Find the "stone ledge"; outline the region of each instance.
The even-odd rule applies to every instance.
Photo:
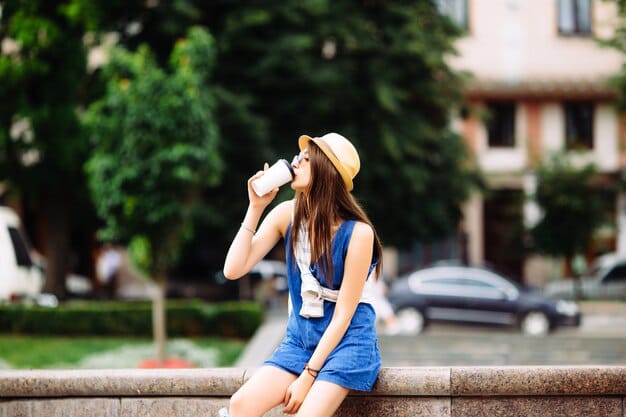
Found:
[[[534,367],[522,366],[512,367],[461,367],[451,368],[451,396],[478,396],[521,395],[525,396],[542,395],[570,396],[581,395],[624,395],[626,391],[626,366],[550,366]]]
[[[353,392],[352,396],[418,397],[423,396],[479,397],[508,396],[626,396],[626,366],[520,366],[516,367],[403,367],[382,369],[374,391],[370,393]],[[228,397],[237,390],[256,368],[213,368],[209,369],[151,370],[125,369],[121,370],[54,370],[0,371],[0,398],[92,397]]]
[[[626,366],[523,367],[422,367],[384,368],[372,393],[352,392],[336,413],[335,417],[394,416],[463,417],[491,416],[510,417],[526,416],[531,417],[626,417]],[[220,408],[228,405],[230,395],[235,392],[256,368],[221,368],[216,369],[144,370],[60,370],[0,371],[0,416],[15,417],[67,416],[78,417],[170,417],[215,416]],[[267,413],[266,417],[287,417],[279,406]]]
[[[209,369],[180,369],[176,370],[162,369],[78,370],[44,370],[0,371],[0,398],[90,397],[173,396],[230,396],[242,385],[245,369],[241,368],[213,368]]]

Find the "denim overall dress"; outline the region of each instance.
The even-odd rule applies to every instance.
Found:
[[[336,348],[330,353],[316,380],[331,382],[352,390],[370,391],[375,383],[381,364],[375,325],[375,313],[371,304],[361,302],[357,307],[348,329]],[[324,301],[324,316],[319,318],[304,318],[298,314],[302,305],[300,271],[290,252],[290,224],[286,234],[286,253],[289,289],[293,308],[289,317],[285,338],[264,365],[271,365],[297,375],[303,371],[305,363],[308,362],[330,322],[335,308],[335,302]],[[343,277],[345,259],[356,220],[343,221],[331,243],[333,262],[333,282],[332,289],[339,290]],[[328,287],[327,279],[321,274],[319,265],[315,264],[311,269],[312,274],[324,287]],[[375,254],[370,266],[370,273],[379,261]]]

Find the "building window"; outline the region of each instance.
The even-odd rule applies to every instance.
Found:
[[[584,101],[572,101],[570,102],[565,102],[564,107],[565,114],[566,148],[571,150],[574,149],[589,149],[593,148],[593,117],[594,107],[592,102]]]
[[[467,30],[468,26],[467,10],[467,6],[468,0],[436,0],[437,10],[443,15],[447,16],[456,24],[462,29]]]
[[[488,147],[515,147],[515,102],[491,102],[486,105],[489,113],[488,118]]]
[[[558,0],[558,15],[559,33],[565,35],[591,35],[591,0]]]

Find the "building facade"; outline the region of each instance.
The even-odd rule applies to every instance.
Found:
[[[626,144],[623,117],[615,107],[617,92],[609,80],[621,71],[624,58],[620,52],[600,45],[596,39],[611,39],[618,24],[618,12],[615,3],[595,0],[438,0],[439,8],[464,28],[465,34],[456,44],[458,55],[450,58],[450,63],[455,69],[472,73],[465,91],[471,110],[466,117],[455,120],[455,128],[463,135],[476,162],[486,178],[489,192],[475,196],[465,205],[463,226],[466,237],[469,263],[491,265],[528,284],[540,286],[553,276],[565,273],[561,267],[542,258],[524,254],[524,235],[541,215],[530,198],[536,188],[535,170],[538,164],[553,152],[567,152],[577,161],[595,163],[601,174],[618,178],[626,164]],[[604,230],[604,237],[598,240],[594,252],[626,251],[619,225],[625,223],[617,205],[624,199],[616,198],[614,202],[615,227]]]

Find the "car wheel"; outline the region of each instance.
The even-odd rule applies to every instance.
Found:
[[[397,316],[399,323],[400,333],[410,335],[416,335],[422,332],[423,328],[424,330],[425,321],[423,313],[418,309],[414,307],[404,307],[397,312]]]
[[[541,336],[545,335],[549,332],[550,328],[550,322],[546,314],[540,311],[531,311],[526,314],[523,318],[521,322],[521,329],[524,334],[534,336]]]

